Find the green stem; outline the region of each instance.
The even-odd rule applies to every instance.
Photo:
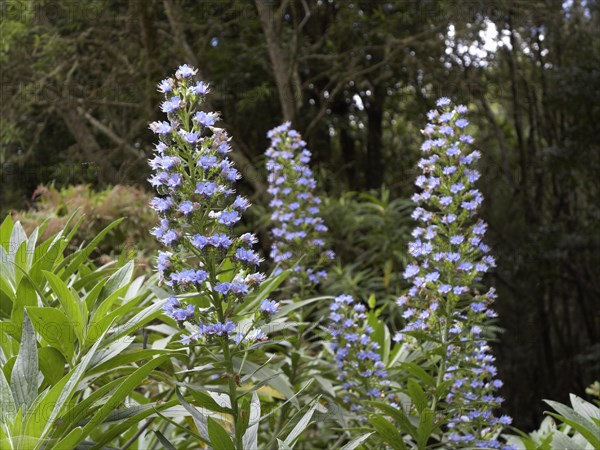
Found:
[[[448,334],[449,316],[450,303],[448,300],[446,307],[446,320],[445,320],[442,332],[442,341],[443,351],[438,369],[438,373],[436,381],[436,393],[434,393],[431,409],[435,417],[436,408],[438,400],[437,395],[437,391],[443,380],[443,376],[445,372],[446,367],[448,343]]]
[[[291,355],[291,363],[289,380],[291,385],[296,392],[296,381],[298,374],[298,370],[301,365],[301,357],[300,352],[302,345],[302,335],[303,335],[300,324],[296,331],[297,333],[296,340],[294,344],[294,349],[298,357],[295,361],[294,354]],[[281,415],[280,413],[275,429],[274,434],[276,437],[283,428],[287,420],[290,408],[290,404],[288,403],[281,408]],[[300,285],[301,296],[294,299],[296,301],[303,299],[304,285],[302,282]],[[304,322],[305,317],[303,315],[304,310],[302,308],[299,313],[300,317],[300,322]]]
[[[220,339],[226,371],[226,376],[228,380],[229,395],[233,419],[233,425],[235,437],[235,447],[239,450],[243,450],[242,436],[239,424],[239,411],[237,397],[237,386],[236,377],[234,373],[232,355],[229,346],[229,341],[227,336]],[[224,324],[225,322],[225,315],[222,307],[222,303],[216,298],[214,302],[217,307],[218,318],[220,322]]]
[[[233,418],[234,423],[235,443],[235,447],[240,450],[243,449],[241,430],[239,424],[239,411],[237,397],[237,385],[233,368],[233,363],[228,341],[224,337],[222,340],[222,345],[228,380],[229,388],[229,394]]]
[[[438,375],[436,381],[436,392],[442,382],[444,373],[446,368],[445,365],[446,360],[443,356],[440,361],[440,365],[438,369]],[[435,415],[435,411],[437,404],[437,394],[434,394],[434,395],[431,408],[432,411]],[[445,354],[447,350],[447,346],[445,343],[444,345],[444,352]]]

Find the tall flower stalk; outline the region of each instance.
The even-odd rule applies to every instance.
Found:
[[[307,293],[326,278],[327,273],[325,267],[334,257],[334,252],[325,248],[325,236],[327,229],[320,215],[320,198],[315,194],[316,182],[309,166],[311,154],[298,131],[292,129],[288,121],[268,131],[267,135],[270,139],[270,146],[265,152],[268,175],[268,191],[272,197],[270,201],[272,227],[271,231],[272,239],[270,258],[277,266],[273,274],[278,274],[285,270],[290,270],[291,275],[287,280],[287,291],[291,296],[293,301],[304,300]],[[285,370],[292,386],[299,388],[303,381],[316,364],[315,358],[307,357],[304,347],[307,343],[305,339],[305,333],[312,325],[306,320],[308,313],[306,308],[297,308],[290,316],[296,320],[297,324],[294,337],[289,336],[290,347],[283,349],[289,356]],[[289,405],[283,405],[275,431],[282,430],[292,411]]]
[[[345,407],[355,414],[357,419],[362,422],[366,420],[364,404],[365,400],[377,400],[387,395],[388,400],[395,401],[394,396],[389,391],[390,382],[389,376],[381,357],[379,344],[373,340],[372,335],[374,331],[372,327],[368,325],[366,307],[349,295],[341,295],[336,297],[330,306],[329,322],[327,329],[332,338],[331,349],[333,351],[338,378],[341,383],[342,393],[341,398]]]
[[[412,216],[420,223],[412,233],[414,239],[409,245],[409,253],[413,260],[405,269],[404,276],[412,285],[406,295],[399,298],[398,303],[407,322],[406,326],[395,336],[395,340],[417,347],[424,341],[435,343],[434,369],[436,377],[436,392],[432,395],[430,406],[435,414],[447,417],[444,445],[453,448],[500,448],[501,444],[497,438],[503,426],[510,424],[511,420],[508,416],[496,417],[493,412],[503,400],[495,392],[503,385],[496,377],[497,371],[486,338],[486,323],[497,315],[490,307],[496,297],[494,289],[483,289],[482,278],[496,263],[483,239],[487,225],[476,216],[484,196],[474,187],[479,175],[474,166],[481,153],[470,149],[474,139],[464,131],[468,124],[465,105],[454,107],[449,99],[441,98],[437,103],[438,109],[428,112],[429,123],[423,131],[426,139],[421,148],[424,157],[417,163],[423,173],[416,178],[416,185],[422,190],[412,198],[418,205]],[[441,397],[438,393],[440,388],[445,392]]]
[[[156,188],[158,195],[149,204],[159,215],[159,224],[151,232],[167,249],[158,253],[157,266],[160,281],[171,293],[163,309],[185,330],[182,343],[205,350],[205,355],[216,355],[214,365],[223,369],[222,377],[226,379],[233,418],[234,440],[237,448],[241,448],[241,433],[238,426],[238,387],[239,374],[234,370],[233,357],[249,346],[267,338],[259,327],[277,311],[278,303],[266,300],[254,310],[242,317],[236,313],[236,307],[254,290],[260,285],[264,277],[255,271],[261,259],[252,247],[258,239],[252,234],[237,235],[233,228],[249,205],[247,199],[235,194],[234,185],[240,176],[227,155],[231,150],[230,138],[225,130],[216,126],[219,117],[218,113],[201,111],[201,106],[209,90],[208,84],[194,79],[197,70],[183,64],[176,72],[174,77],[163,80],[157,87],[166,96],[161,108],[169,120],[150,123],[150,129],[159,137],[154,156],[149,162],[154,172],[149,181]],[[245,326],[239,325],[243,318]]]
[[[271,216],[274,226],[271,232],[273,240],[270,257],[278,266],[278,271],[292,268],[296,276],[296,284],[301,287],[314,285],[322,281],[328,273],[323,269],[334,257],[333,251],[326,249],[324,237],[328,229],[319,215],[321,200],[315,193],[316,183],[309,165],[311,154],[298,132],[291,128],[291,123],[287,122],[267,132],[272,143],[265,153],[267,157],[266,167],[268,171],[269,193],[273,196],[269,204],[273,211]]]

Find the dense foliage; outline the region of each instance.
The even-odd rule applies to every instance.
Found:
[[[598,377],[600,326],[596,308],[600,286],[598,106],[600,53],[598,1],[463,2],[441,1],[145,1],[97,0],[92,2],[13,0],[1,3],[0,210],[13,215],[3,223],[0,294],[2,361],[2,445],[30,449],[43,441],[68,447],[84,442],[126,448],[194,448],[217,439],[223,448],[259,445],[284,448],[296,445],[419,448],[441,445],[596,446],[597,409],[577,396]],[[499,435],[511,415],[519,428],[533,429],[549,398],[562,424],[556,434],[546,420],[540,431],[518,437]],[[42,320],[68,325],[68,339],[51,339]],[[31,415],[51,402],[53,427],[36,424]],[[466,104],[451,110],[430,111],[442,95]],[[348,326],[331,324],[339,308]],[[147,124],[161,139],[152,157],[153,138]],[[148,177],[159,196],[150,201]],[[473,140],[480,151],[464,153]],[[157,224],[148,201],[161,217]]]

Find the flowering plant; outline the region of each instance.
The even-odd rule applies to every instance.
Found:
[[[335,257],[333,251],[325,249],[324,235],[328,229],[319,215],[321,200],[315,194],[316,182],[308,165],[311,155],[299,133],[291,128],[289,121],[269,131],[268,136],[271,140],[271,146],[266,150],[269,187],[268,191],[273,197],[268,205],[274,209],[271,218],[275,226],[271,230],[273,240],[270,257],[279,266],[276,272],[291,267],[296,275],[296,283],[301,289],[306,286],[314,285],[325,279],[327,273],[323,267]]]
[[[329,324],[328,330],[332,338],[331,348],[335,355],[336,368],[343,392],[342,399],[343,404],[353,412],[361,422],[365,420],[363,402],[367,399],[375,400],[385,396],[390,384],[389,375],[380,353],[381,345],[373,338],[374,328],[368,324],[366,306],[361,303],[355,301],[353,297],[348,295],[340,295],[334,299],[330,307]],[[394,395],[388,392],[388,400],[394,400]]]
[[[153,157],[149,162],[155,173],[149,180],[159,194],[149,205],[159,214],[160,222],[151,232],[167,249],[158,253],[157,266],[160,281],[170,292],[163,309],[183,331],[182,344],[191,348],[190,366],[209,357],[204,372],[213,374],[209,380],[216,383],[215,390],[222,390],[218,383],[225,381],[226,400],[215,411],[228,414],[225,419],[218,421],[204,417],[199,428],[202,439],[214,445],[216,440],[241,449],[243,444],[256,446],[256,428],[248,424],[248,402],[242,402],[245,393],[254,391],[241,383],[248,382],[253,375],[243,376],[252,366],[246,360],[249,350],[256,350],[268,340],[264,327],[278,311],[279,304],[266,298],[269,289],[260,289],[265,276],[255,270],[262,259],[252,247],[258,240],[250,233],[238,235],[232,230],[250,204],[247,199],[235,193],[234,184],[240,177],[227,155],[231,150],[230,138],[225,130],[216,126],[220,115],[199,109],[210,89],[206,83],[194,80],[195,69],[183,64],[176,72],[174,77],[163,80],[157,87],[166,96],[161,108],[169,120],[150,123],[150,129],[160,137]],[[268,288],[272,289],[278,283],[270,282]],[[259,398],[254,394],[252,401],[255,405]],[[189,405],[181,398],[183,405]]]
[[[482,239],[487,225],[475,217],[483,196],[473,185],[480,175],[472,166],[481,154],[468,150],[474,139],[464,132],[466,107],[451,107],[449,99],[440,99],[437,110],[430,112],[419,167],[424,171],[415,183],[424,190],[412,199],[419,204],[412,217],[422,223],[414,231],[408,252],[414,261],[405,267],[404,277],[413,284],[406,295],[397,299],[407,323],[396,335],[392,361],[387,328],[361,304],[342,294],[331,305],[329,332],[344,403],[363,423],[366,419],[383,435],[390,422],[364,408],[365,400],[399,421],[409,441],[422,448],[433,435],[440,444],[456,448],[501,448],[498,437],[511,418],[494,416],[492,411],[502,400],[495,392],[501,387],[486,338],[487,321],[496,315],[489,307],[495,297],[495,290],[480,291],[481,278],[495,263]],[[150,202],[161,218],[159,225],[151,232],[169,249],[158,254],[157,265],[160,281],[171,291],[163,309],[185,332],[182,343],[213,358],[206,369],[213,374],[211,380],[224,380],[227,400],[215,410],[229,415],[218,423],[210,417],[198,425],[203,440],[212,444],[224,441],[234,449],[257,442],[256,431],[244,418],[251,402],[239,402],[247,391],[243,387],[242,368],[250,351],[269,344],[263,326],[278,314],[279,302],[267,299],[263,275],[254,271],[261,260],[252,247],[257,238],[251,234],[236,235],[232,229],[250,203],[234,193],[233,184],[240,176],[226,155],[230,150],[228,134],[216,125],[218,115],[197,110],[209,90],[208,84],[192,81],[196,70],[182,65],[173,78],[158,84],[166,99],[162,106],[170,121],[150,123],[150,128],[161,137],[151,164],[156,173],[150,180],[160,195]],[[272,216],[276,224],[271,256],[281,269],[293,269],[300,290],[325,278],[319,266],[334,255],[322,250],[325,227],[319,216],[319,200],[314,194],[315,183],[308,165],[310,154],[300,136],[286,123],[269,132],[271,147],[267,150]],[[416,374],[408,379],[406,393],[390,380],[390,369],[408,350],[424,355],[421,367],[405,362],[405,373]],[[297,378],[301,360],[307,362],[300,326],[287,370],[291,387]],[[281,432],[289,413],[284,404],[276,430]],[[300,308],[312,299],[287,306],[286,312]],[[415,428],[408,416],[416,414],[420,425]],[[414,403],[411,409],[397,399],[408,398]],[[305,427],[316,408],[315,403],[308,411]],[[259,397],[253,393],[251,404],[259,407]],[[375,338],[373,324],[384,330]],[[299,435],[294,426],[290,441]],[[301,254],[307,254],[306,261],[297,262]],[[192,408],[183,397],[182,405]]]
[[[160,223],[151,233],[171,251],[160,251],[157,260],[158,277],[172,292],[163,309],[180,324],[189,323],[188,332],[183,342],[220,343],[224,352],[228,352],[231,340],[237,343],[260,340],[266,337],[259,331],[242,334],[233,320],[233,305],[241,301],[264,280],[264,275],[254,272],[261,259],[251,247],[258,241],[253,234],[234,235],[232,229],[250,205],[246,198],[235,194],[233,184],[240,176],[227,156],[231,149],[226,131],[215,126],[219,118],[218,114],[196,110],[209,92],[209,86],[201,81],[194,83],[191,79],[197,71],[183,64],[177,71],[174,78],[164,80],[158,85],[166,99],[161,108],[168,116],[170,122],[154,122],[150,124],[151,130],[159,135],[160,142],[155,147],[156,155],[149,163],[156,173],[149,179],[160,195],[149,204],[160,215]],[[276,307],[265,299],[259,313],[270,315],[276,311]],[[255,322],[259,320],[261,314],[257,314]]]
[[[464,132],[469,123],[464,116],[467,111],[465,106],[454,107],[449,99],[441,98],[437,103],[438,109],[428,112],[429,123],[422,132],[427,138],[421,147],[424,157],[417,163],[422,172],[415,184],[423,190],[412,198],[418,205],[412,217],[420,223],[412,233],[414,239],[409,245],[409,253],[414,261],[405,267],[404,276],[412,285],[405,296],[400,297],[397,301],[407,325],[393,338],[414,348],[423,348],[424,343],[433,343],[433,348],[426,353],[430,361],[423,364],[431,375],[410,381],[409,392],[420,414],[432,416],[432,429],[440,429],[438,439],[445,445],[454,448],[501,448],[501,443],[497,439],[503,427],[512,421],[508,416],[495,417],[493,411],[503,400],[495,393],[503,384],[496,377],[497,371],[486,338],[486,323],[497,315],[490,307],[496,297],[494,289],[482,290],[482,276],[496,264],[482,240],[487,225],[475,216],[484,196],[473,186],[480,175],[473,166],[480,156],[478,151],[471,151],[472,137]]]

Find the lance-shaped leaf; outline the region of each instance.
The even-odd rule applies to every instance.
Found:
[[[24,405],[24,411],[31,405],[37,396],[38,386],[38,357],[36,335],[30,320],[27,314],[25,314],[23,323],[21,344],[18,356],[12,371],[10,385],[15,403],[17,409]]]

